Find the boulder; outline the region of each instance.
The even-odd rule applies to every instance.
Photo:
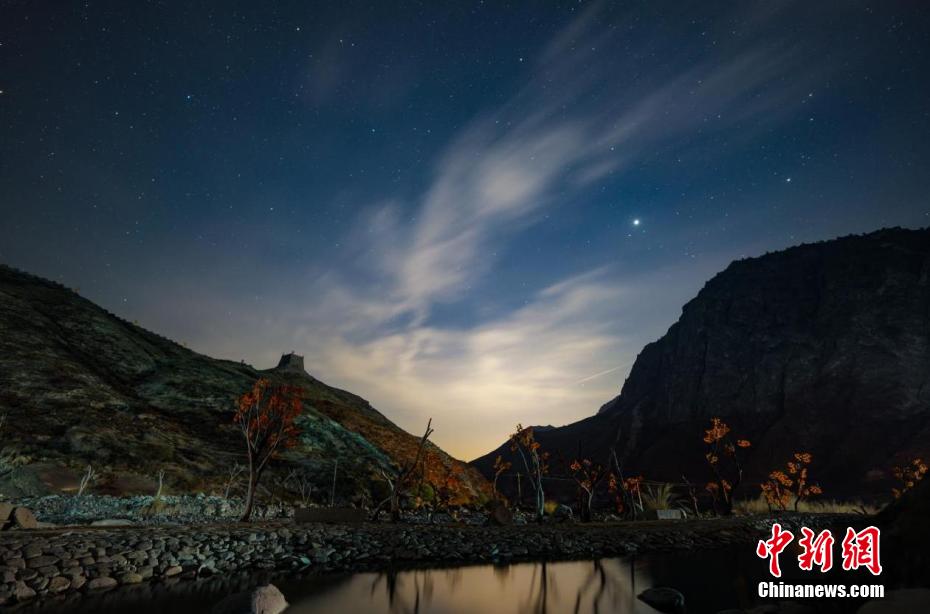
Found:
[[[288,604],[280,590],[273,584],[258,587],[252,591],[233,594],[225,598],[212,608],[211,614],[278,614],[288,608]]]
[[[22,507],[17,507],[12,511],[13,522],[16,527],[22,529],[34,529],[38,528],[37,520],[32,512],[28,508]]]
[[[257,588],[252,594],[251,599],[251,614],[278,614],[287,609],[288,604],[280,590],[272,584]]]

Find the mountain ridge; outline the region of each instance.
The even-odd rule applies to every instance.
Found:
[[[537,435],[544,448],[569,459],[581,454],[603,461],[615,444],[627,470],[655,479],[678,482],[684,474],[694,481],[706,479],[701,434],[712,416],[719,415],[754,443],[747,468],[747,482],[756,482],[786,461],[797,448],[809,449],[816,457],[811,474],[825,483],[828,494],[879,494],[887,491],[887,471],[897,455],[930,454],[930,407],[930,229],[890,229],[807,244],[736,261],[711,278],[683,308],[680,317],[659,339],[646,345],[639,354],[618,396],[604,404],[592,417]],[[495,456],[510,457],[506,444],[471,462],[489,476]]]
[[[286,452],[267,481],[273,486],[285,471],[299,470],[327,493],[335,459],[340,459],[340,494],[356,503],[368,503],[378,494],[370,492],[382,468],[390,470],[414,456],[418,438],[403,431],[358,395],[327,385],[306,372],[293,355],[284,355],[278,366],[262,370],[243,363],[205,356],[107,311],[62,284],[0,264],[0,413],[6,417],[0,436],[3,455],[13,463],[0,472],[0,491],[13,495],[73,490],[85,464],[92,464],[101,477],[97,491],[116,494],[152,493],[158,469],[165,469],[170,489],[222,491],[231,466],[244,461],[241,437],[232,421],[233,400],[260,377],[302,387],[305,412],[300,419],[302,437],[297,447]],[[488,485],[478,473],[429,443],[434,474],[452,470],[462,479],[466,500],[483,495]]]

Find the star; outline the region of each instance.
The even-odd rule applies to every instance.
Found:
[[[633,227],[634,226],[640,226],[641,222],[642,221],[638,218],[636,218],[632,220]]]

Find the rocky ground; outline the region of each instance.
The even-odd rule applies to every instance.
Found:
[[[241,498],[198,494],[178,496],[132,496],[126,497],[87,495],[79,497],[56,495],[18,498],[13,505],[28,508],[34,514],[42,528],[74,526],[107,526],[194,525],[238,521],[244,505]],[[294,505],[282,502],[260,503],[253,508],[253,520],[284,520],[293,518],[296,509]],[[430,513],[425,510],[405,510],[404,524],[440,524],[453,522],[452,516],[443,512]],[[454,520],[463,524],[486,524],[487,513],[465,508],[457,508]],[[512,512],[512,523],[525,525],[532,520],[531,515],[520,511]],[[565,514],[554,517],[551,521],[558,522],[571,516],[569,509]],[[364,508],[365,517],[371,513]]]
[[[78,497],[73,496],[51,495],[39,497],[24,497],[16,500],[16,504],[30,509],[43,525],[53,524],[57,525],[126,524],[143,525],[198,524],[238,520],[244,505],[240,498],[199,494],[175,496],[131,496],[125,497],[89,495]],[[294,516],[294,506],[283,503],[259,503],[254,507],[253,518],[261,520],[284,519]]]
[[[7,604],[42,599],[64,598],[77,593],[109,590],[120,586],[264,572],[287,574],[346,572],[391,568],[534,560],[566,560],[621,556],[650,551],[720,547],[728,544],[753,542],[769,532],[773,518],[760,516],[743,518],[629,522],[617,523],[537,525],[503,527],[475,526],[455,523],[423,526],[384,524],[329,525],[300,524],[289,521],[265,522],[250,525],[232,524],[87,528],[64,528],[0,533],[0,603]],[[862,523],[861,516],[796,514],[780,518],[782,525],[792,528]]]

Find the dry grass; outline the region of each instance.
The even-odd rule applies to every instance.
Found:
[[[665,483],[657,486],[649,486],[642,492],[642,500],[644,509],[649,510],[666,510],[679,509],[687,513],[685,505],[685,501],[676,491],[672,484]]]
[[[869,515],[875,514],[881,509],[873,504],[866,504],[859,500],[843,501],[820,499],[802,500],[798,508],[798,512],[811,513],[857,513]],[[741,514],[762,514],[770,512],[764,497],[761,495],[754,499],[736,501],[734,505],[734,511]],[[794,500],[793,497],[787,508],[790,512],[794,510]]]

